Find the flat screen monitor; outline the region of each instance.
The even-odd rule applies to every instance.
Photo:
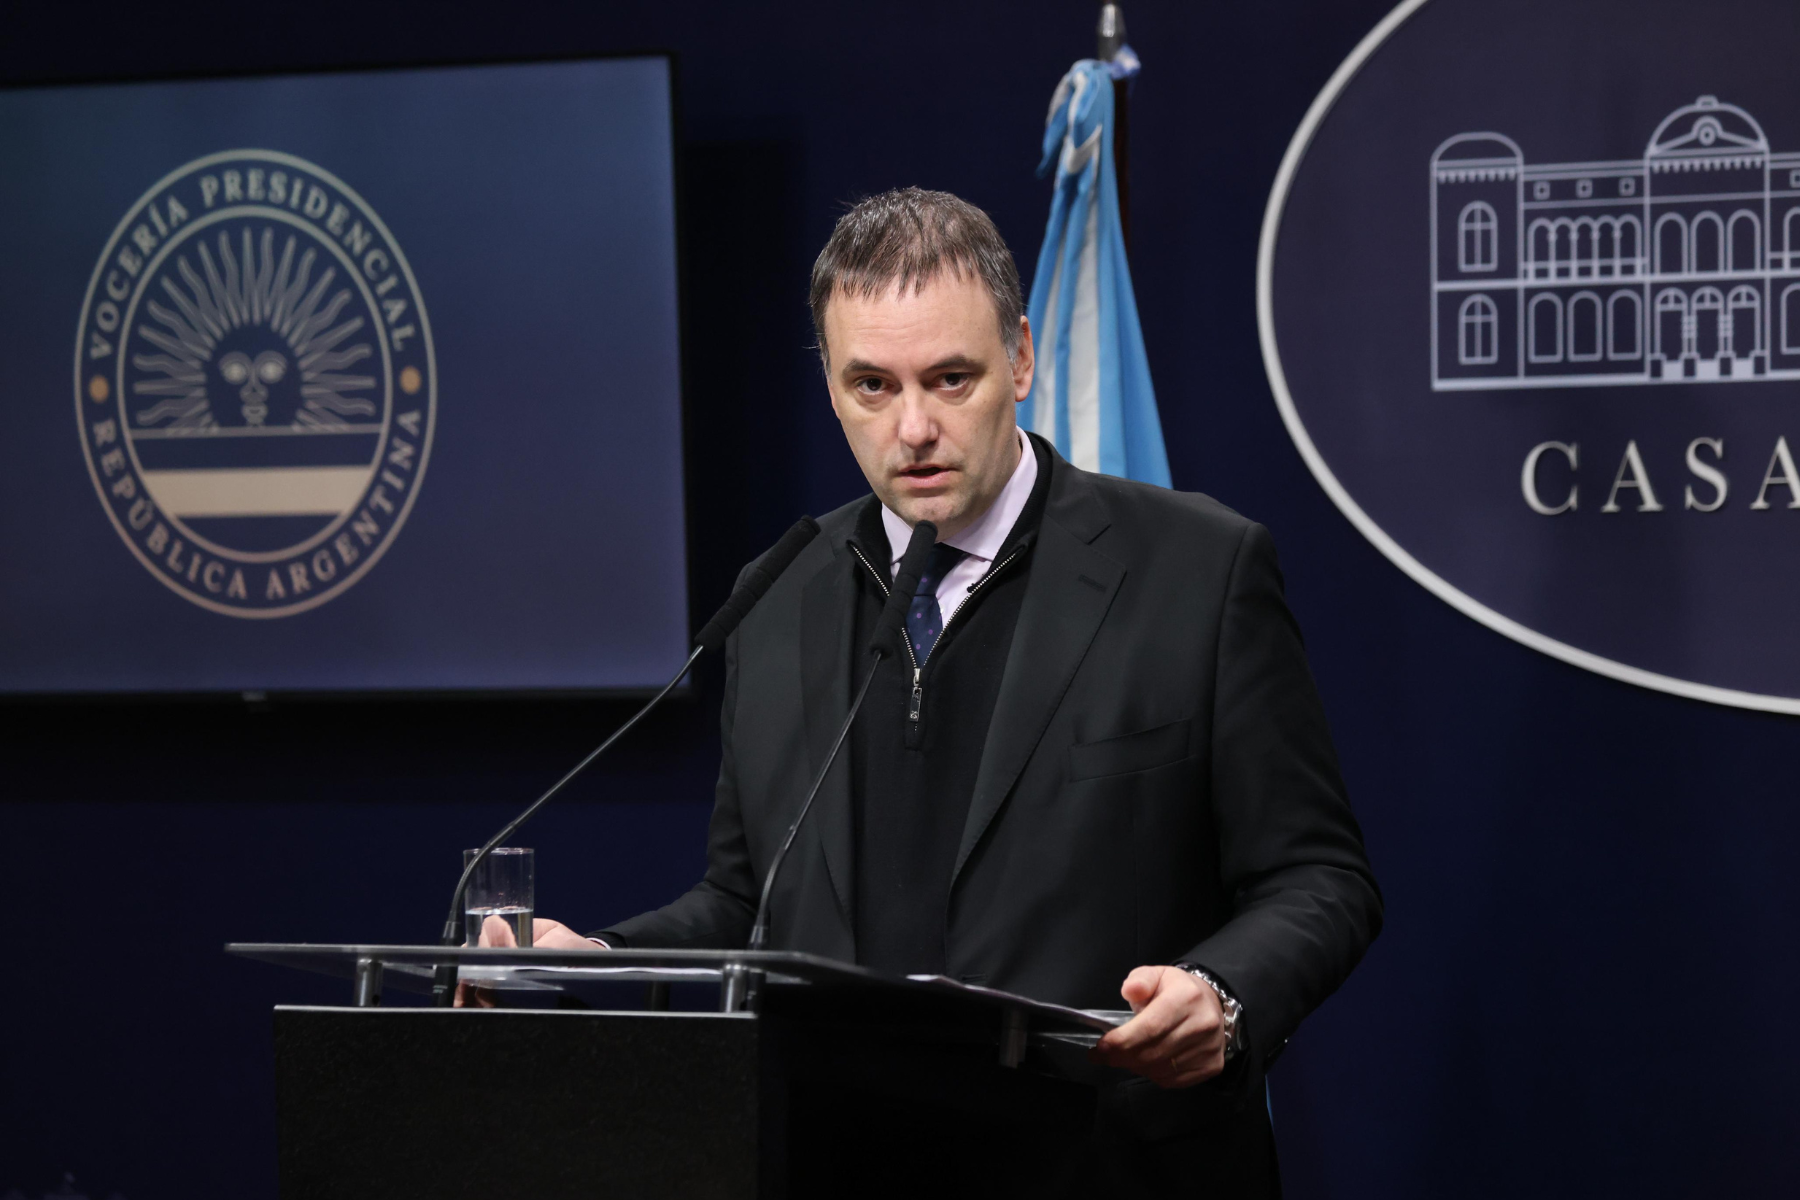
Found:
[[[0,694],[529,690],[631,691],[659,685],[681,664],[688,636],[670,62],[639,58],[31,88],[0,93]]]

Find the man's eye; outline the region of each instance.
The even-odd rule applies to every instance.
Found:
[[[961,388],[969,379],[968,373],[950,373],[941,377],[940,382],[944,387],[951,389]]]
[[[864,378],[858,380],[854,386],[863,393],[871,395],[879,393],[884,388],[884,381],[877,378]]]

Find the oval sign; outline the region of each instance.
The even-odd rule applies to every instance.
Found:
[[[1789,60],[1800,11],[1790,0],[1645,5],[1638,0],[1407,0],[1361,42],[1315,101],[1287,150],[1267,206],[1258,259],[1258,315],[1264,362],[1285,423],[1315,477],[1359,530],[1412,578],[1469,616],[1541,652],[1614,678],[1707,702],[1800,713],[1800,108]]]

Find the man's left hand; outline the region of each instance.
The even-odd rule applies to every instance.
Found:
[[[1131,971],[1120,991],[1136,1016],[1106,1034],[1089,1055],[1094,1061],[1135,1072],[1166,1088],[1182,1088],[1208,1080],[1223,1071],[1226,1040],[1222,1007],[1215,992],[1187,971],[1171,966],[1143,966]]]

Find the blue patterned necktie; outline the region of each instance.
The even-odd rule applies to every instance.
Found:
[[[936,592],[945,575],[966,556],[964,551],[941,542],[935,544],[922,573],[906,618],[906,629],[919,665],[923,666],[943,631],[944,623]]]

